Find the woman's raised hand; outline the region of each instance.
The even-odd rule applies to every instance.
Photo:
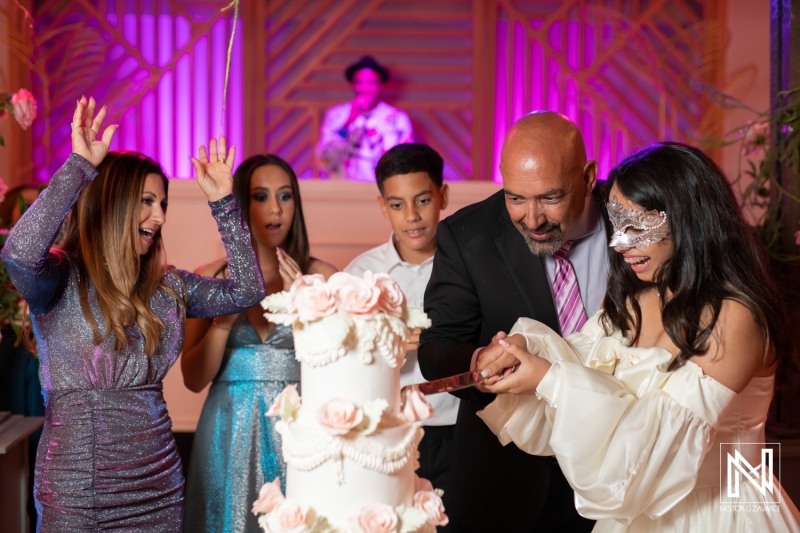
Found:
[[[279,264],[279,272],[282,278],[284,285],[284,290],[288,292],[293,283],[302,273],[298,265],[291,256],[281,248],[277,248],[277,253]]]
[[[104,131],[100,140],[97,140],[102,123],[106,116],[107,110],[106,106],[102,106],[99,112],[95,115],[96,102],[91,96],[87,102],[86,97],[82,97],[77,103],[73,117],[71,138],[72,142],[72,152],[83,157],[96,168],[108,153],[110,144],[119,125],[108,126]]]
[[[227,151],[225,135],[219,137],[219,150],[215,138],[209,141],[209,154],[203,145],[199,149],[199,159],[190,158],[195,170],[197,183],[210,202],[216,201],[232,193],[233,189],[233,168],[235,153],[235,145]]]

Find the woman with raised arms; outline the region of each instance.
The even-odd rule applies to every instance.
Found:
[[[37,454],[34,492],[39,514],[38,532],[117,530],[131,532],[176,532],[181,531],[184,481],[162,390],[162,380],[180,352],[184,335],[184,318],[227,315],[250,308],[265,296],[264,284],[247,230],[232,192],[233,147],[227,152],[224,137],[210,142],[209,153],[201,146],[198,159],[192,159],[198,183],[207,197],[228,255],[229,279],[206,278],[165,265],[160,231],[166,221],[168,181],[158,162],[136,152],[108,152],[116,127],[111,125],[99,134],[106,111],[105,106],[95,115],[95,100],[82,98],[77,104],[72,125],[72,154],[13,229],[0,256],[16,288],[27,301],[41,361],[40,376],[46,397],[45,423]],[[49,250],[61,224],[72,209],[69,234],[60,250]]]

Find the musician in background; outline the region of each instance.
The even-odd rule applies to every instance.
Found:
[[[317,156],[325,170],[334,178],[374,182],[376,165],[383,154],[397,144],[413,142],[413,133],[410,119],[406,113],[379,100],[380,87],[389,80],[389,72],[372,57],[366,56],[347,68],[344,76],[352,83],[355,96],[353,100],[330,108],[325,114],[316,151]]]

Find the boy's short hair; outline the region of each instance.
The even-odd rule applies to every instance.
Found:
[[[395,146],[382,155],[376,167],[376,182],[382,195],[384,191],[383,184],[385,180],[397,175],[421,172],[426,172],[437,188],[441,188],[443,183],[443,159],[436,151],[426,144],[416,143],[403,143]]]

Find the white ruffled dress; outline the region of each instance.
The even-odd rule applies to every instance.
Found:
[[[761,447],[743,443],[764,443],[764,428],[774,388],[774,377],[755,377],[739,395],[704,373],[700,367],[691,361],[673,372],[665,371],[673,355],[661,348],[632,347],[619,331],[608,337],[598,322],[600,312],[588,321],[581,332],[563,338],[542,323],[521,317],[510,333],[526,337],[528,350],[553,363],[537,389],[536,396],[501,395],[479,414],[504,445],[511,442],[532,455],[555,455],[570,485],[574,488],[576,508],[582,516],[598,520],[593,532],[726,532],[799,532],[800,514],[777,482],[774,492],[763,495],[743,477],[738,498],[733,500],[747,505],[728,505],[726,480],[721,480],[720,443],[733,443],[750,465],[761,465]]]

